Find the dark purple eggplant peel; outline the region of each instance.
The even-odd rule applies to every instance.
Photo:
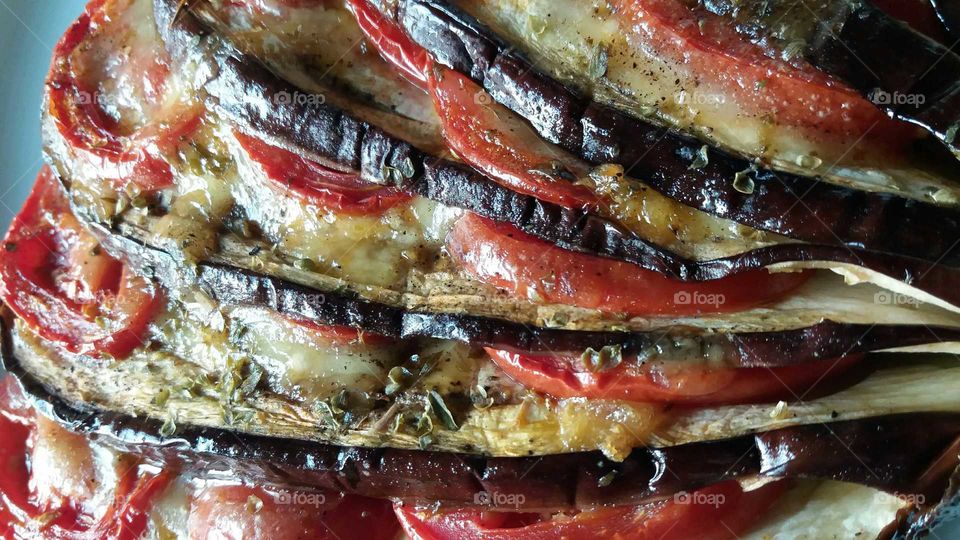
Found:
[[[304,441],[250,435],[217,428],[180,425],[173,434],[161,435],[162,421],[135,417],[64,401],[25,371],[12,354],[8,336],[4,337],[3,369],[16,376],[39,411],[69,428],[102,442],[159,459],[182,459],[188,464],[223,464],[234,470],[253,471],[293,485],[309,485],[375,497],[387,497],[420,504],[474,505],[477,491],[525,493],[522,510],[592,507],[601,504],[633,504],[665,498],[680,491],[694,489],[727,479],[755,475],[783,478],[818,478],[854,482],[897,493],[943,493],[945,474],[933,479],[924,475],[932,463],[957,457],[944,455],[960,433],[960,418],[955,414],[906,414],[789,428],[713,442],[694,443],[663,449],[637,448],[622,462],[612,462],[596,451],[529,458],[492,458],[473,455],[383,448],[339,447]]]
[[[954,0],[929,0],[945,30],[950,41],[945,44],[951,47],[958,41],[960,41],[960,5]]]
[[[345,112],[327,104],[292,102],[277,103],[272,97],[292,88],[252,57],[240,53],[210,33],[194,15],[183,10],[176,22],[171,22],[180,4],[171,0],[155,0],[157,21],[168,47],[177,55],[196,53],[199,42],[214,76],[203,84],[211,108],[241,128],[274,143],[342,169],[359,171],[364,177],[383,184],[394,185],[427,198],[517,226],[520,230],[563,248],[632,262],[642,267],[686,282],[717,279],[750,269],[762,268],[781,262],[804,261],[829,261],[866,267],[956,305],[960,304],[960,291],[953,285],[960,281],[960,268],[911,257],[893,255],[840,245],[806,244],[781,244],[758,249],[735,256],[704,261],[689,260],[635,236],[614,222],[582,210],[565,208],[510,191],[464,165],[431,156],[376,127],[352,118]],[[931,244],[943,235],[928,234],[923,240]]]
[[[542,137],[593,163],[616,163],[624,166],[628,175],[639,179],[673,199],[713,215],[808,242],[845,245],[953,264],[960,262],[960,253],[955,242],[960,235],[960,213],[956,210],[888,194],[859,191],[784,172],[758,168],[749,161],[713,148],[705,166],[691,169],[701,143],[674,132],[593,102],[532,66],[528,60],[486,26],[452,4],[441,0],[402,0],[396,17],[412,39],[432,53],[437,61],[475,80],[497,101],[528,120]],[[733,180],[745,173],[753,181],[754,191],[747,195],[735,189]]]

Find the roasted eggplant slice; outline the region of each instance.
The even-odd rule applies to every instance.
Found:
[[[356,513],[349,525],[388,531],[390,526],[382,521],[384,505],[371,501],[363,503],[342,491],[375,493],[378,497],[397,492],[406,501],[435,501],[440,497],[463,498],[466,505],[483,505],[485,512],[588,507],[634,493],[641,499],[661,498],[684,483],[695,485],[710,482],[708,473],[689,477],[686,465],[696,447],[680,452],[638,453],[629,467],[620,466],[603,489],[589,485],[604,469],[618,466],[595,457],[595,463],[580,462],[591,455],[556,456],[547,460],[477,458],[420,452],[378,452],[300,445],[296,441],[237,436],[221,431],[180,427],[176,435],[160,435],[161,425],[116,414],[71,408],[28,378],[21,378],[28,394],[22,396],[18,382],[4,381],[5,414],[15,414],[14,432],[6,434],[13,450],[9,456],[12,465],[29,459],[25,438],[33,437],[34,455],[42,459],[66,459],[80,468],[65,472],[54,488],[75,498],[81,494],[70,490],[74,476],[91,473],[99,479],[97,491],[116,492],[115,500],[125,496],[123,485],[111,486],[108,465],[139,463],[137,485],[145,485],[120,512],[129,530],[159,531],[184,537],[195,533],[217,515],[230,515],[234,506],[245,505],[247,516],[252,510],[260,527],[273,527],[277,503],[290,505],[294,496],[311,497],[312,515],[326,515],[334,498],[339,513]],[[851,537],[875,537],[889,522],[887,535],[896,530],[922,532],[945,510],[953,489],[932,491],[911,480],[890,494],[854,484],[831,481],[799,480],[774,483],[744,478],[728,481],[692,492],[675,492],[674,501],[712,494],[713,507],[724,524],[733,519],[737,504],[717,498],[720,493],[737,500],[745,489],[751,513],[770,505],[765,515],[733,524],[745,538],[798,534],[847,534]],[[72,529],[69,514],[46,521],[46,530]],[[721,464],[724,446],[738,446],[731,441],[711,446],[711,466]],[[857,443],[857,426],[843,426],[837,439]],[[678,476],[663,475],[651,483],[650,473],[663,466],[677,467]],[[35,469],[32,480],[41,491],[49,488],[48,480]],[[509,501],[486,501],[490,493],[515,493]],[[296,528],[305,524],[301,514],[284,516]],[[923,493],[931,493],[934,502],[944,493],[942,503],[922,504]],[[723,477],[741,474],[750,464],[726,470]],[[416,512],[417,519],[435,520],[434,513]],[[897,432],[898,421],[890,418],[883,426]],[[113,511],[98,523],[110,529]],[[17,530],[30,524],[17,523],[22,517],[9,523]],[[341,519],[323,523],[339,530]],[[911,518],[900,521],[893,518],[909,511]],[[65,465],[50,460],[51,472]],[[218,506],[210,509],[207,499],[213,496]],[[23,447],[16,448],[15,437],[23,437]],[[791,444],[801,445],[802,436],[792,438]],[[80,434],[66,432],[56,424],[64,425]],[[29,517],[32,507],[28,502],[23,509]],[[86,513],[93,506],[80,502]],[[104,470],[87,471],[92,464]],[[402,513],[416,511],[407,505]],[[581,499],[569,496],[582,491]]]
[[[921,411],[955,411],[960,405],[950,398],[959,370],[949,362],[872,358],[864,366],[874,371],[861,381],[836,381],[848,387],[839,389],[820,384],[817,399],[803,400],[809,390],[787,388],[780,392],[786,402],[749,405],[712,406],[666,412],[658,404],[601,399],[546,399],[510,381],[484,354],[460,345],[411,341],[404,346],[379,347],[375,333],[339,339],[324,336],[323,325],[306,326],[320,333],[307,341],[297,337],[296,323],[271,316],[263,308],[203,309],[202,297],[171,311],[167,322],[160,322],[152,347],[139,350],[123,361],[92,362],[80,355],[50,349],[21,324],[12,335],[13,352],[25,369],[69,401],[169,421],[235,429],[263,435],[306,438],[346,445],[416,448],[426,445],[434,449],[510,456],[598,449],[620,458],[640,444],[667,445],[727,438],[772,428]]]
[[[279,440],[182,422],[177,425],[94,407],[79,410],[62,398],[8,357],[7,361],[44,413],[53,416],[74,429],[113,439],[115,444],[139,446],[141,451],[152,447],[163,453],[198,452],[251,465],[272,465],[308,483],[371,496],[386,496],[424,503],[437,501],[457,505],[477,504],[473,497],[478,479],[487,491],[499,491],[508,486],[519,489],[518,479],[528,475],[539,480],[524,487],[527,508],[588,507],[599,504],[636,504],[742,475],[834,478],[878,487],[895,492],[912,493],[924,488],[916,483],[929,464],[939,459],[957,437],[956,414],[929,414],[919,423],[916,415],[903,415],[768,431],[757,435],[657,449],[636,449],[622,461],[611,461],[596,453],[577,453],[538,458],[498,458],[408,450],[341,448],[300,441],[295,433]],[[615,470],[613,482],[597,487],[598,479]],[[656,474],[666,466],[674,475]],[[702,461],[703,455],[712,456],[708,464]],[[901,452],[901,444],[914,450]],[[858,455],[869,456],[865,464]],[[360,468],[369,474],[358,475]]]
[[[513,48],[461,10],[445,2],[415,0],[402,3],[398,17],[407,33],[444,65],[468,75],[487,90],[494,98],[522,116],[545,138],[594,163],[618,163],[627,168],[626,172],[674,199],[714,215],[808,242],[831,243],[839,239],[847,245],[950,262],[954,233],[960,225],[956,211],[903,198],[897,194],[872,193],[833,185],[790,173],[765,170],[720,150],[711,150],[701,166],[690,167],[698,159],[698,144],[667,129],[644,123],[615,110],[592,103],[537,70]],[[930,237],[921,234],[910,240],[906,235],[928,228],[945,241],[938,247],[923,240]],[[825,216],[852,216],[850,221],[826,223]],[[746,184],[750,185],[749,193],[744,193]]]
[[[642,117],[653,117],[745,156],[759,156],[779,169],[809,174],[813,168],[826,178],[872,190],[894,191],[903,187],[915,197],[929,200],[940,188],[948,188],[935,198],[942,200],[955,192],[955,172],[949,172],[949,151],[939,158],[924,157],[910,149],[918,133],[908,124],[888,119],[868,99],[804,61],[799,40],[779,49],[769,43],[754,44],[736,32],[729,21],[702,8],[679,2],[612,2],[609,10],[595,10],[574,2],[546,2],[527,0],[520,2],[466,2],[457,3],[508,38],[508,42],[530,54],[537,66],[581,89],[600,102]],[[929,168],[940,161],[948,168]]]
[[[197,285],[210,297],[226,305],[256,305],[323,324],[345,325],[387,336],[402,338],[424,337],[457,340],[480,345],[517,350],[581,351],[588,347],[621,346],[626,353],[660,350],[658,343],[665,337],[677,344],[688,342],[696,349],[710,348],[732,365],[749,366],[783,365],[842,354],[915,346],[922,351],[927,343],[948,351],[957,338],[953,315],[914,304],[899,305],[876,288],[844,299],[845,307],[838,309],[835,278],[808,285],[809,291],[777,306],[725,317],[675,318],[593,319],[575,309],[519,310],[510,299],[502,303],[494,297],[457,290],[444,290],[434,283],[420,295],[347,288],[338,280],[323,280],[302,270],[284,269],[270,258],[259,258],[258,272],[224,263],[203,264],[184,272],[176,257],[132,239],[94,226],[92,230],[106,249],[122,256],[142,273],[155,277],[175,291]],[[221,261],[243,261],[249,247],[225,249]],[[882,313],[869,310],[879,301],[885,308]],[[715,329],[730,333],[710,337]],[[834,307],[817,299],[829,297]],[[779,311],[784,317],[770,317]],[[852,290],[841,285],[840,291]]]

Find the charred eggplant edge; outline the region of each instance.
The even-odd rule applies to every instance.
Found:
[[[865,192],[793,174],[759,168],[753,162],[714,148],[703,167],[693,168],[701,143],[668,128],[663,128],[590,100],[542,71],[489,28],[446,0],[403,0],[395,17],[412,39],[432,53],[438,62],[467,76],[485,88],[495,100],[528,120],[537,132],[546,139],[595,164],[618,163],[630,174],[667,196],[712,215],[807,242],[833,244],[839,241],[854,249],[862,248],[950,264],[960,264],[960,254],[947,231],[960,231],[960,211],[885,193]],[[754,186],[753,193],[743,194],[734,187],[734,178],[750,179]],[[841,221],[828,225],[809,214],[835,217]],[[800,197],[804,205],[795,204]]]

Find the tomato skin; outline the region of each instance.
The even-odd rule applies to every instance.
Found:
[[[769,401],[782,399],[791,400],[803,395],[829,375],[837,376],[847,371],[860,361],[860,355],[849,355],[841,359],[832,359],[775,368],[717,368],[694,366],[670,366],[650,363],[639,365],[626,358],[616,367],[600,372],[589,371],[578,356],[522,353],[486,348],[490,357],[507,375],[526,387],[559,398],[621,399],[630,401],[671,403],[689,406],[705,406]]]
[[[12,376],[3,376],[3,387],[0,393],[0,454],[0,538],[13,538],[16,524],[25,520],[27,516],[26,509],[30,509],[29,471],[27,467],[26,458],[30,451],[28,441],[30,437],[32,416],[26,417],[8,406],[19,399],[19,389],[16,382]]]
[[[235,131],[234,135],[247,156],[260,167],[273,188],[281,192],[291,192],[299,198],[330,210],[350,214],[380,214],[399,204],[410,201],[412,196],[394,187],[386,187],[364,181],[356,174],[334,170],[251,136]]]
[[[27,400],[14,377],[8,374],[0,383],[0,492],[0,537],[7,539],[22,538],[129,540],[141,538],[146,530],[148,517],[153,502],[166,488],[173,476],[168,470],[155,473],[141,471],[134,463],[121,474],[114,490],[114,501],[100,519],[78,513],[79,501],[47,501],[41,506],[37,506],[31,487],[32,483],[29,457],[33,438],[44,433],[50,434],[59,431],[61,437],[78,437],[48,419],[45,430],[38,430],[33,409],[25,408]]]
[[[524,233],[509,224],[498,223],[469,213],[457,222],[447,238],[447,246],[451,255],[468,273],[481,281],[509,291],[519,298],[537,298],[546,303],[565,304],[631,315],[723,313],[738,311],[778,299],[805,282],[810,276],[806,273],[772,274],[763,269],[739,273],[729,277],[705,282],[682,282],[639,267],[631,263],[565,250]]]
[[[305,319],[283,316],[289,322],[305,329],[314,337],[320,337],[333,343],[345,344],[356,343],[362,343],[375,346],[395,343],[395,340],[383,335],[370,333],[348,326],[332,325],[328,325]]]
[[[550,173],[554,160],[549,159],[558,152],[538,137],[526,123],[512,112],[498,105],[474,82],[460,73],[437,64],[426,50],[414,42],[395,21],[389,19],[366,0],[348,0],[363,33],[374,45],[383,57],[415,84],[430,93],[441,121],[444,138],[458,156],[500,183],[516,191],[571,208],[595,207],[600,200],[591,190]]]
[[[428,77],[433,61],[428,52],[410,39],[399,25],[385,16],[368,0],[347,0],[347,5],[353,13],[362,32],[384,58],[398,69],[413,84],[424,90],[428,87]]]
[[[570,208],[593,208],[599,204],[599,197],[588,188],[573,183],[574,175],[571,171],[567,180],[550,171],[554,164],[567,167],[551,157],[562,153],[539,138],[526,123],[512,112],[497,104],[475,82],[458,72],[438,65],[429,71],[428,84],[437,112],[441,119],[444,138],[462,159],[510,189]]]
[[[723,540],[735,538],[757,522],[787,488],[786,481],[775,482],[745,493],[736,481],[728,481],[689,494],[681,493],[670,500],[634,507],[611,507],[582,512],[573,516],[540,520],[528,515],[519,519],[503,513],[485,513],[479,510],[450,511],[425,516],[410,508],[397,505],[395,510],[407,535],[413,540],[547,540],[559,538],[567,540],[617,539],[625,540]]]
[[[629,42],[639,49],[649,50],[658,57],[673,59],[690,72],[691,79],[713,87],[752,113],[773,115],[778,123],[811,129],[816,133],[837,133],[856,138],[867,135],[894,143],[915,138],[915,129],[892,120],[855,91],[800,60],[782,61],[780,52],[765,49],[742,36],[732,27],[733,23],[704,9],[694,8],[682,0],[615,0],[611,5]]]
[[[191,539],[199,540],[208,538],[282,540],[330,540],[356,537],[359,530],[364,531],[364,537],[373,540],[389,540],[395,537],[399,528],[388,501],[316,491],[295,491],[295,489],[253,487],[242,485],[220,485],[205,488],[193,497],[188,523]]]
[[[79,158],[92,166],[118,189],[133,184],[143,191],[154,191],[172,186],[174,182],[173,170],[163,156],[174,150],[182,138],[196,130],[200,123],[201,107],[197,105],[165,111],[166,118],[158,118],[131,134],[121,134],[117,122],[100,107],[98,90],[79,79],[76,56],[85,54],[83,44],[92,35],[100,31],[99,25],[109,23],[111,18],[105,7],[106,1],[89,2],[85,11],[69,28],[55,48],[50,72],[46,84],[49,111],[59,133]],[[165,61],[154,59],[152,64],[144,67],[143,85],[147,97],[159,102],[170,69]]]
[[[4,241],[5,253],[0,262],[0,298],[41,337],[58,343],[71,352],[95,355],[105,354],[118,359],[123,358],[142,343],[151,320],[163,304],[163,296],[146,281],[130,272],[118,261],[99,251],[97,244],[74,218],[51,170],[46,167],[40,172],[35,185],[22,210],[14,219]]]

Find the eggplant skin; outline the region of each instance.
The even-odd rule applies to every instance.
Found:
[[[954,0],[929,0],[952,42],[960,41],[960,5]]]
[[[923,127],[941,141],[960,158],[960,139],[956,133],[960,118],[960,56],[941,44],[913,30],[905,24],[895,20],[868,2],[856,2],[843,20],[838,23],[838,30],[819,33],[806,49],[805,56],[813,65],[850,85],[869,98],[879,91],[889,95],[924,96],[924,100],[909,100],[905,103],[898,103],[893,100],[872,100],[890,116]],[[940,14],[950,13],[941,8]]]
[[[664,449],[637,448],[622,462],[612,462],[596,451],[535,457],[493,458],[465,454],[363,447],[337,447],[309,441],[251,435],[218,428],[178,425],[172,435],[161,435],[164,422],[146,417],[135,417],[64,401],[25,371],[12,354],[8,338],[3,339],[3,368],[17,378],[38,411],[72,430],[121,449],[159,460],[179,460],[189,465],[218,465],[295,485],[308,485],[374,497],[398,499],[411,504],[440,504],[460,507],[478,504],[477,492],[523,493],[523,510],[594,507],[598,505],[632,505],[665,498],[678,492],[697,489],[727,479],[759,475],[781,478],[834,478],[900,493],[916,493],[924,487],[918,483],[932,460],[942,459],[943,450],[960,434],[960,414],[907,414],[779,430],[718,441],[693,443]],[[611,483],[599,479],[613,476]]]
[[[755,168],[749,161],[712,148],[708,162],[701,168],[689,167],[701,144],[670,130],[652,124],[590,101],[537,69],[506,42],[468,14],[444,0],[402,0],[397,18],[409,35],[445,65],[460,72],[482,85],[497,101],[526,118],[543,137],[594,163],[618,163],[627,168],[627,174],[640,179],[668,197],[713,215],[808,242],[845,245],[955,265],[960,263],[960,251],[953,242],[960,231],[960,213],[956,210],[888,194],[859,191],[792,174]],[[746,173],[753,181],[755,189],[749,196],[734,189],[733,178]],[[809,215],[844,217],[828,224]]]

